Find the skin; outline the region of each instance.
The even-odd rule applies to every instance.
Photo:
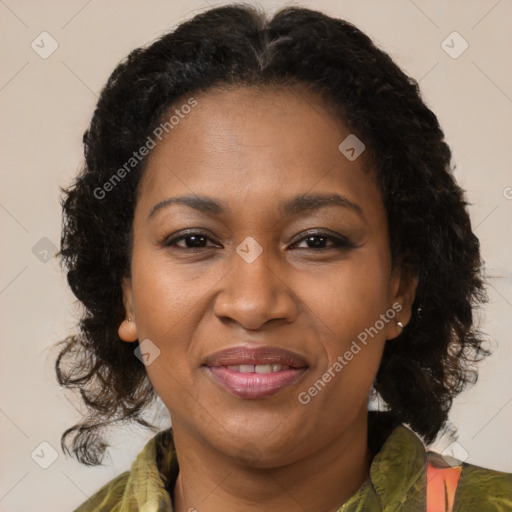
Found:
[[[126,342],[149,339],[160,349],[160,355],[146,368],[152,384],[171,414],[181,472],[173,492],[176,512],[197,511],[335,511],[367,480],[372,455],[367,446],[367,401],[386,342],[401,333],[397,321],[407,324],[417,282],[404,271],[391,265],[386,213],[365,153],[351,162],[337,148],[351,132],[340,120],[333,117],[313,93],[290,88],[247,88],[215,89],[196,96],[198,104],[151,152],[141,181],[133,225],[134,242],[130,277],[122,281],[127,319],[119,326],[119,336]],[[211,379],[202,364],[206,356],[241,343],[282,347],[295,351],[307,360],[309,368],[297,382],[264,399],[243,399],[232,394]],[[347,351],[360,332],[373,325],[396,302],[403,309],[305,406],[298,401],[298,394],[309,389]],[[358,205],[360,209],[333,205],[284,217],[278,205],[298,195],[335,193]],[[209,196],[230,209],[222,214],[200,212],[180,203],[161,208],[148,220],[151,209],[163,199],[186,195]],[[264,252],[249,264],[235,250],[248,237],[254,237]],[[195,244],[189,237],[166,248],[161,241],[193,227],[209,238]],[[348,239],[353,247],[338,247],[327,239],[304,240],[305,232],[312,229]]]

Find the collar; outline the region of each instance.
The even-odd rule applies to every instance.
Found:
[[[173,512],[171,496],[178,473],[179,468],[171,428],[160,432],[149,441],[133,462],[122,499],[119,512],[129,512],[135,510],[142,512]]]
[[[417,435],[404,425],[399,425],[393,429],[380,450],[375,456],[371,464],[369,478],[353,496],[340,508],[338,512],[350,512],[358,510],[372,510],[385,512],[390,511],[424,510],[424,501],[426,466],[426,451],[423,443]],[[160,432],[148,442],[133,463],[125,487],[119,512],[127,512],[138,509],[142,512],[173,512],[171,498],[179,467],[171,428]]]

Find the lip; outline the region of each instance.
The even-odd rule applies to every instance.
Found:
[[[232,394],[245,399],[256,399],[268,397],[293,384],[307,371],[308,365],[305,359],[296,353],[279,347],[265,346],[256,347],[236,346],[215,353],[207,357],[203,365],[212,379]],[[280,365],[285,368],[269,373],[242,372],[235,368],[240,365]]]
[[[281,364],[295,369],[307,367],[308,365],[305,359],[298,354],[289,350],[280,347],[266,346],[251,347],[244,345],[240,345],[217,352],[207,357],[203,364],[210,367],[215,367],[232,365],[253,364]]]

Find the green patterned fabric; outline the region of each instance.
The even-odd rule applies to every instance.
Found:
[[[375,455],[371,465],[369,478],[353,496],[337,512],[425,512],[427,453],[420,438],[405,426],[398,426],[390,434],[379,453]],[[168,490],[172,490],[178,474],[178,464],[172,438],[172,428],[159,433],[149,441],[133,463],[130,471],[126,471],[109,483],[73,512],[172,512],[173,508]],[[453,512],[499,512],[512,511],[512,474],[500,472],[462,463],[462,471],[454,502]]]

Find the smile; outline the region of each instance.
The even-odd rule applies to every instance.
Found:
[[[216,353],[206,358],[204,365],[210,377],[230,393],[245,399],[258,399],[268,397],[293,384],[307,371],[308,367],[304,358],[297,354],[286,349],[275,347],[259,347],[237,346]]]

